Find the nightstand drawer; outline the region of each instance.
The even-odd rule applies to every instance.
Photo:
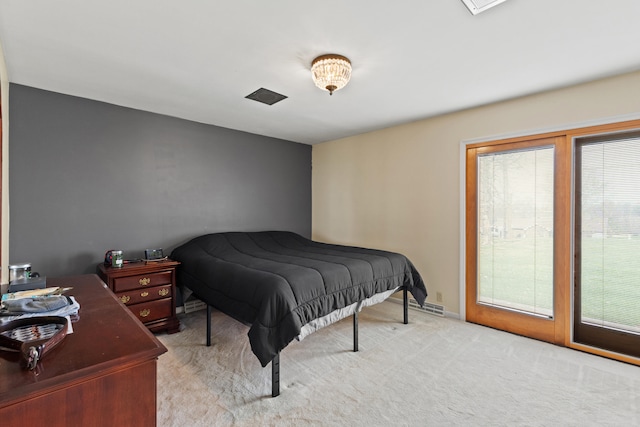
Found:
[[[164,298],[168,298],[172,296],[172,288],[171,283],[167,285],[158,286],[150,288],[143,288],[117,293],[118,299],[126,305],[130,305],[148,301],[151,301]]]
[[[162,261],[152,262],[132,262],[119,267],[114,267],[101,263],[97,265],[97,273],[120,301],[124,303],[145,325],[152,332],[166,331],[170,333],[178,332],[180,324],[175,312],[175,283],[176,267],[181,263],[167,259]]]
[[[137,275],[133,276],[116,278],[113,279],[113,290],[117,293],[133,289],[144,288],[148,288],[160,285],[172,284],[171,283],[172,274],[170,270],[165,272]]]
[[[164,318],[166,318],[172,315],[172,297],[164,299],[130,305],[128,307],[139,320],[145,323]]]

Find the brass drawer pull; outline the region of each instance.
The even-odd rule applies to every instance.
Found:
[[[151,310],[147,309],[145,309],[140,311],[140,316],[143,317],[147,317],[151,312]]]
[[[150,294],[149,293],[145,291],[141,293],[140,296],[142,297],[146,297]]]
[[[148,286],[151,281],[151,279],[149,278],[143,278],[139,279],[139,284],[142,286]]]
[[[124,295],[119,298],[121,302],[125,304],[129,302],[130,300],[130,296],[126,295]]]
[[[167,289],[160,289],[162,290],[158,290],[160,291],[158,292],[160,296],[165,296],[169,294],[169,290]]]

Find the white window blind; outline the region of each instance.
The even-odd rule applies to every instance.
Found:
[[[640,329],[640,143],[640,136],[625,139],[584,142],[578,146],[581,158],[579,187],[581,204],[580,208],[581,268],[581,319],[583,323],[638,333]]]
[[[554,147],[539,147],[532,149],[494,153],[478,157],[478,289],[477,302],[549,317],[553,317],[553,232],[554,218],[553,211],[554,189]]]

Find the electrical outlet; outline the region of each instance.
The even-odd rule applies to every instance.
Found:
[[[436,292],[436,301],[438,302],[442,302],[443,300],[442,293],[440,292]]]

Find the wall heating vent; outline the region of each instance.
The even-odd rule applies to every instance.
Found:
[[[198,299],[191,297],[184,302],[184,313],[189,313],[201,310],[208,308],[207,307],[206,303]]]
[[[412,298],[409,298],[409,307],[438,316],[443,317],[445,316],[445,307],[442,305],[426,302],[425,301],[424,306],[420,306],[417,301]]]

